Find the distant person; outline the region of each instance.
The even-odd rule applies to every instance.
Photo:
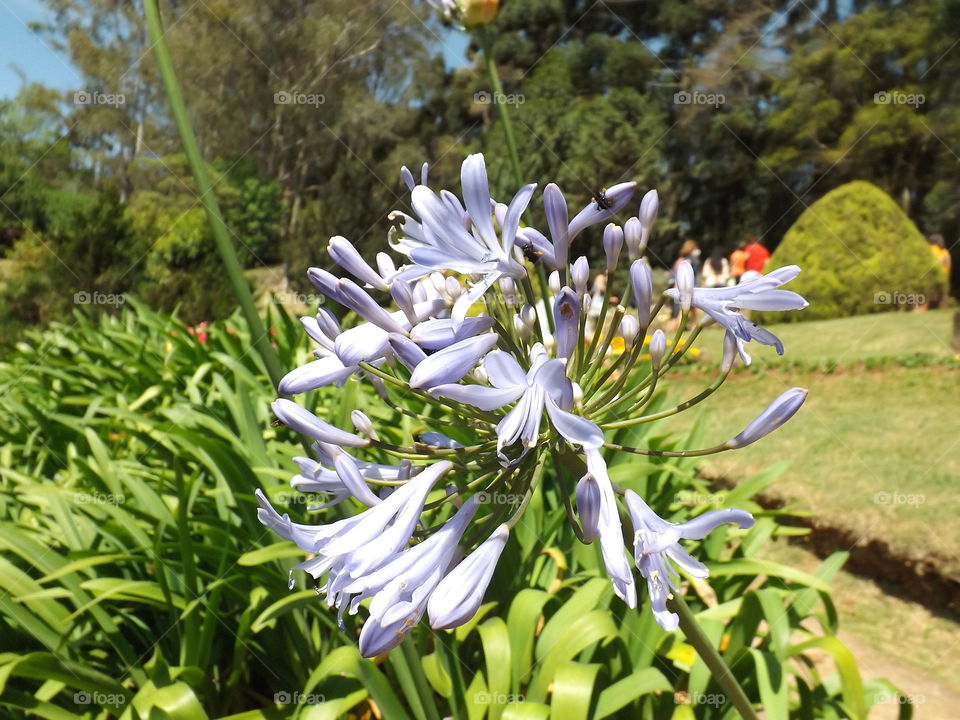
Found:
[[[762,274],[765,263],[770,258],[770,253],[766,248],[756,237],[752,237],[749,244],[744,248],[748,256],[745,268],[745,271],[753,271]]]
[[[746,251],[747,241],[741,241],[733,252],[730,257],[730,272],[734,283],[739,283],[743,274],[746,270],[746,266],[749,259],[749,253]]]
[[[701,286],[707,288],[719,288],[734,284],[733,281],[730,264],[726,258],[722,248],[718,246],[715,247],[707,261],[704,263],[701,274]]]
[[[935,292],[934,296],[929,299],[928,306],[936,308],[944,304],[945,297],[949,297],[952,262],[950,252],[946,249],[943,234],[935,233],[928,238],[931,251],[937,264],[941,267],[947,278],[947,292],[944,296],[938,288]]]
[[[949,277],[951,272],[952,262],[950,252],[946,249],[944,238],[942,234],[937,233],[930,236],[928,240],[930,244],[931,250],[934,257]]]

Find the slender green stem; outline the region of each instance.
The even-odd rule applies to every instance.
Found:
[[[283,376],[280,362],[256,308],[254,300],[223,219],[195,136],[191,127],[182,92],[175,70],[163,28],[157,0],[145,0],[144,5],[149,34],[172,113],[197,189],[200,201],[204,207],[217,249],[250,331],[252,341],[263,361],[273,386],[278,385]]]
[[[638,448],[631,447],[609,442],[605,442],[604,447],[618,451],[647,456],[656,457],[696,457],[709,455],[727,451],[735,448],[730,446],[725,443],[707,448],[697,450],[675,451],[666,451]]]
[[[400,645],[403,657],[407,665],[427,720],[440,720],[440,716],[432,690],[428,683],[424,674],[417,649],[411,637],[407,636]]]
[[[694,615],[679,592],[674,592],[668,601],[670,608],[678,614],[680,627],[690,643],[695,649],[742,718],[746,720],[759,720],[751,702],[717,650],[700,627]]]
[[[491,82],[492,100],[496,106],[503,128],[508,151],[513,171],[518,188],[523,185],[523,174],[521,169],[512,126],[506,104],[502,86],[496,64],[490,51],[490,36],[487,27],[482,27],[477,30],[477,34],[487,71]]]
[[[730,372],[726,371],[710,386],[700,393],[670,409],[644,416],[610,423],[601,423],[601,427],[605,430],[621,428],[654,421],[668,417],[683,411],[697,404],[707,398],[721,386]],[[651,386],[651,394],[654,386],[655,382]],[[645,399],[641,406],[647,404]]]
[[[452,713],[454,720],[466,720],[467,714],[464,704],[466,700],[466,687],[461,666],[461,662],[458,655],[458,646],[455,631],[441,631],[435,634],[436,642],[441,657],[446,666],[447,673],[451,679],[453,690],[451,699]]]

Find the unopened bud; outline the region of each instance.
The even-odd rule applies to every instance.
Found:
[[[609,274],[616,268],[618,260],[624,241],[624,232],[622,228],[614,223],[610,223],[605,227],[602,240],[606,258],[606,269]]]
[[[641,248],[642,230],[640,219],[636,217],[630,217],[623,226],[624,240],[627,247],[629,260],[633,261],[641,257],[643,253],[643,248]]]
[[[571,268],[571,277],[576,291],[578,295],[582,295],[586,292],[590,271],[589,264],[585,256],[580,256],[574,263]]]
[[[684,260],[679,263],[676,274],[676,286],[679,296],[679,301],[682,311],[686,312],[690,310],[692,299],[692,295],[695,283],[695,278],[693,268],[689,261]]]
[[[654,370],[658,370],[661,366],[666,349],[666,337],[662,330],[658,329],[652,335],[649,345],[649,353],[651,357],[651,363]]]
[[[548,286],[551,294],[555,295],[560,292],[562,285],[560,279],[560,275],[558,271],[553,271],[550,275],[548,279]]]
[[[635,340],[639,332],[639,323],[636,317],[632,315],[625,315],[621,321],[620,328],[620,332],[624,342],[624,347],[628,349],[632,348]]]
[[[783,393],[777,398],[755,419],[738,435],[726,443],[727,448],[740,448],[757,441],[775,430],[785,423],[799,410],[806,398],[808,391],[803,388],[791,388]]]
[[[579,481],[576,488],[576,507],[583,533],[583,540],[588,543],[592,542],[599,535],[599,527],[601,504],[601,491],[598,483],[592,475],[586,474]]]
[[[354,426],[358,432],[368,437],[372,440],[377,441],[378,437],[371,421],[365,413],[357,409],[351,412],[351,419]]]

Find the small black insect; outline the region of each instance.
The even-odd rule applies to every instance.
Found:
[[[543,257],[543,252],[536,250],[534,245],[532,242],[528,242],[520,247],[521,251],[527,260],[534,264],[535,264]]]
[[[593,200],[596,203],[599,210],[609,210],[612,204],[606,195],[606,187],[602,187],[594,193]]]

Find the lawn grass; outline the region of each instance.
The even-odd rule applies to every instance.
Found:
[[[942,309],[923,312],[894,312],[829,320],[823,320],[766,326],[783,340],[786,351],[784,356],[755,345],[750,348],[754,361],[760,366],[765,366],[800,361],[850,365],[872,359],[899,357],[920,353],[941,357],[957,356],[960,352],[950,346],[954,309]],[[720,330],[715,327],[704,330],[701,346],[707,359],[717,360],[720,352]]]
[[[748,477],[776,462],[789,458],[793,464],[772,488],[772,493],[815,513],[828,524],[849,529],[866,538],[881,538],[903,553],[917,558],[932,555],[942,558],[946,573],[960,578],[960,525],[956,521],[958,504],[957,482],[960,477],[960,369],[931,365],[916,367],[889,365],[870,370],[850,366],[834,373],[786,366],[780,367],[769,347],[753,351],[756,363],[767,363],[762,373],[734,373],[716,394],[703,403],[710,421],[705,446],[724,441],[743,429],[776,395],[793,386],[808,387],[810,394],[803,408],[787,425],[755,445],[708,458],[705,471],[735,480]],[[922,351],[949,354],[950,311],[899,313],[772,327],[783,339],[789,354],[813,362],[824,359],[839,360],[845,365],[872,358],[913,352],[923,345]],[[700,372],[677,373],[664,385],[671,398],[678,401],[695,395],[713,376]],[[687,412],[666,423],[664,428],[682,432],[692,425],[696,414]],[[706,349],[720,342],[719,332],[709,332],[702,340]]]

